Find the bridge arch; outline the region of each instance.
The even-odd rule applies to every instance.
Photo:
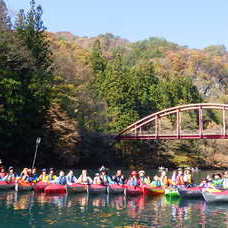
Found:
[[[182,105],[166,109],[149,115],[141,119],[130,125],[122,131],[119,134],[117,138],[121,140],[145,140],[168,139],[228,139],[228,135],[226,131],[228,125],[226,122],[226,118],[228,114],[228,104],[206,103],[200,103],[196,104],[192,104]],[[204,110],[217,110],[221,111],[221,128],[215,132],[210,132],[204,128],[204,116],[203,114]],[[198,123],[198,128],[192,132],[185,132],[181,127],[182,119],[181,117],[183,112],[187,112],[189,111],[193,111],[197,113]],[[175,115],[175,128],[174,133],[170,134],[165,134],[161,132],[160,124],[162,119],[166,118],[171,115]],[[151,131],[150,126],[153,126],[154,131]]]

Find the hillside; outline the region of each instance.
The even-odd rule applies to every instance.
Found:
[[[86,87],[89,81],[93,79],[93,72],[90,60],[92,53],[92,49],[95,41],[99,40],[102,53],[107,58],[111,60],[114,58],[116,52],[121,53],[124,64],[130,65],[134,68],[143,64],[152,63],[154,68],[154,73],[162,80],[169,78],[190,78],[197,87],[201,95],[205,102],[219,102],[223,103],[227,101],[228,65],[227,66],[228,54],[224,46],[212,46],[202,50],[192,49],[175,44],[159,38],[150,38],[146,40],[133,43],[110,34],[106,34],[91,38],[85,37],[82,38],[65,32],[61,33],[51,34],[52,38],[51,42],[53,47],[53,52],[56,59],[55,61],[58,67],[58,74],[60,74],[73,84],[76,83],[78,88],[80,88],[80,92],[76,95],[79,109],[83,106],[83,111],[79,115],[84,119],[81,123],[84,128],[86,123],[86,128],[92,130],[101,129],[96,125],[106,125],[104,119],[106,115],[106,104],[101,101],[94,101],[93,95],[89,94]],[[227,160],[228,156],[224,155],[222,147],[227,147],[226,141],[215,141],[211,144],[209,140],[202,143],[207,147],[199,145],[195,146],[195,150],[202,150],[210,155],[208,161],[210,164],[210,156],[214,162],[216,155],[219,160]],[[165,146],[167,153],[174,154],[179,150],[180,144],[177,149],[176,143],[172,142]],[[61,62],[64,61],[65,70],[58,59],[61,55]],[[189,142],[182,142],[188,146]],[[188,155],[186,158],[182,157],[183,160],[188,159]],[[83,93],[84,96],[78,95]]]

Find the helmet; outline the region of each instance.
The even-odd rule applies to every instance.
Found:
[[[42,168],[42,172],[46,172],[46,171],[45,167],[43,170]]]
[[[106,169],[103,165],[99,170],[101,172],[107,172],[107,167]]]
[[[140,170],[138,173],[140,174],[141,173],[145,174],[145,171],[144,170]]]
[[[139,174],[135,171],[132,171],[131,174],[133,176],[135,176]]]

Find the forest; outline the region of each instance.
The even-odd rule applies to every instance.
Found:
[[[132,142],[114,140],[112,136],[117,134],[130,124],[139,119],[154,112],[181,104],[208,102],[227,103],[228,63],[228,53],[224,45],[212,45],[203,49],[193,49],[170,42],[163,38],[153,37],[140,41],[132,42],[109,33],[99,35],[95,37],[80,37],[67,32],[49,33],[42,18],[43,13],[42,8],[32,0],[28,11],[20,10],[15,19],[9,18],[7,6],[4,1],[0,0],[0,156],[5,163],[17,166],[31,166],[35,148],[36,137],[42,137],[36,164],[41,167],[49,166],[62,167],[97,167],[103,164],[112,167],[143,167],[154,168],[162,165],[167,167],[188,166],[212,167],[223,166],[222,162],[226,161],[228,144],[225,140],[187,140]],[[219,114],[209,115],[207,125],[219,125]],[[186,124],[192,122],[194,117],[190,115]]]

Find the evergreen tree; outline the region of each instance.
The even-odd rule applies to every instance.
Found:
[[[46,121],[46,116],[50,103],[52,83],[51,60],[50,58],[51,54],[48,43],[45,36],[45,29],[41,18],[42,14],[41,6],[35,7],[35,2],[31,0],[31,7],[26,16],[22,10],[17,19],[16,27],[16,32],[0,33],[0,48],[0,103],[2,108],[0,115],[0,145],[1,151],[7,151],[9,158],[11,154],[18,161],[24,158],[22,155],[32,156],[31,150],[34,145],[35,138],[46,134],[43,126]]]

